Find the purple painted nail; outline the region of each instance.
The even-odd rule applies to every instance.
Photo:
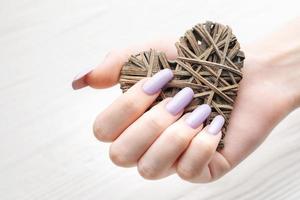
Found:
[[[207,130],[208,133],[215,135],[219,133],[225,122],[225,120],[223,116],[219,115],[215,117],[210,124]]]
[[[171,69],[167,69],[167,68],[160,71],[151,77],[148,81],[144,83],[143,88],[144,92],[150,95],[152,95],[156,93],[173,78],[173,74]]]
[[[209,105],[207,104],[203,104],[199,106],[186,118],[186,123],[191,127],[195,129],[199,127],[205,120],[210,114],[211,113],[211,109]]]
[[[86,78],[84,77],[94,69],[95,68],[87,68],[85,69],[75,76],[72,82],[72,88],[75,90],[77,90],[87,86],[87,85],[84,79]]]
[[[194,93],[192,89],[188,87],[186,87],[180,91],[167,103],[166,108],[171,114],[176,115],[188,105],[191,101],[193,99]]]

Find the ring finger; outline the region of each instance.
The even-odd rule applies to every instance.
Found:
[[[202,129],[202,124],[210,114],[211,110],[210,105],[204,104],[197,108],[191,113],[186,114],[179,120],[166,129],[162,134],[147,151],[138,162],[138,170],[141,175],[145,178],[150,179],[154,179],[161,178],[170,173],[168,173],[178,158],[184,151],[188,146],[193,137]]]

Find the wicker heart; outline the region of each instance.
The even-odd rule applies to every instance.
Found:
[[[205,103],[210,105],[212,109],[212,113],[203,125],[208,125],[216,115],[222,115],[225,119],[225,124],[222,130],[222,138],[218,146],[218,150],[224,147],[223,139],[224,139],[230,116],[238,90],[239,84],[242,78],[242,73],[241,68],[243,67],[244,53],[240,50],[240,46],[236,38],[232,33],[231,28],[217,23],[207,22],[206,23],[197,25],[186,32],[184,36],[175,44],[178,52],[178,58],[173,61],[168,61],[163,51],[159,52],[151,50],[134,55],[130,57],[128,62],[122,67],[120,78],[120,84],[123,92],[127,91],[131,86],[140,80],[145,77],[149,77],[156,73],[160,70],[166,68],[172,69],[174,76],[173,80],[163,89],[160,95],[152,106],[156,104],[166,97],[172,97],[181,89],[185,87],[191,87],[195,94],[192,102],[186,107],[185,112],[189,112],[195,109],[199,105]]]

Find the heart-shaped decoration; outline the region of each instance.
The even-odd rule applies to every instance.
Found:
[[[156,101],[152,106],[156,104],[166,97],[172,97],[181,89],[185,87],[191,87],[195,94],[191,103],[186,107],[185,112],[189,112],[195,109],[199,105],[205,103],[210,105],[212,109],[212,113],[203,124],[208,125],[216,115],[222,115],[225,119],[225,124],[222,129],[222,138],[218,146],[218,150],[224,147],[223,139],[224,139],[229,120],[242,76],[242,72],[243,62],[245,57],[236,38],[232,33],[231,28],[217,23],[207,22],[203,24],[198,24],[190,30],[186,31],[185,35],[175,44],[177,49],[178,55],[177,59],[173,61],[169,61],[164,53],[153,50],[142,52],[136,55],[132,55],[127,63],[125,63],[121,71],[120,82],[121,88],[123,92],[127,91],[130,87],[143,78],[152,76],[160,70],[166,68],[170,68],[174,74],[173,80],[167,84]]]

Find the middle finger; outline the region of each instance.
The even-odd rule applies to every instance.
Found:
[[[183,109],[189,104],[192,99],[194,94],[191,88],[184,88],[179,92],[172,98],[166,99],[155,106],[139,118],[124,131],[112,144],[110,148],[110,157],[113,162],[117,165],[121,166],[126,167],[132,166],[136,164],[138,160],[164,130],[180,117],[183,112]]]

